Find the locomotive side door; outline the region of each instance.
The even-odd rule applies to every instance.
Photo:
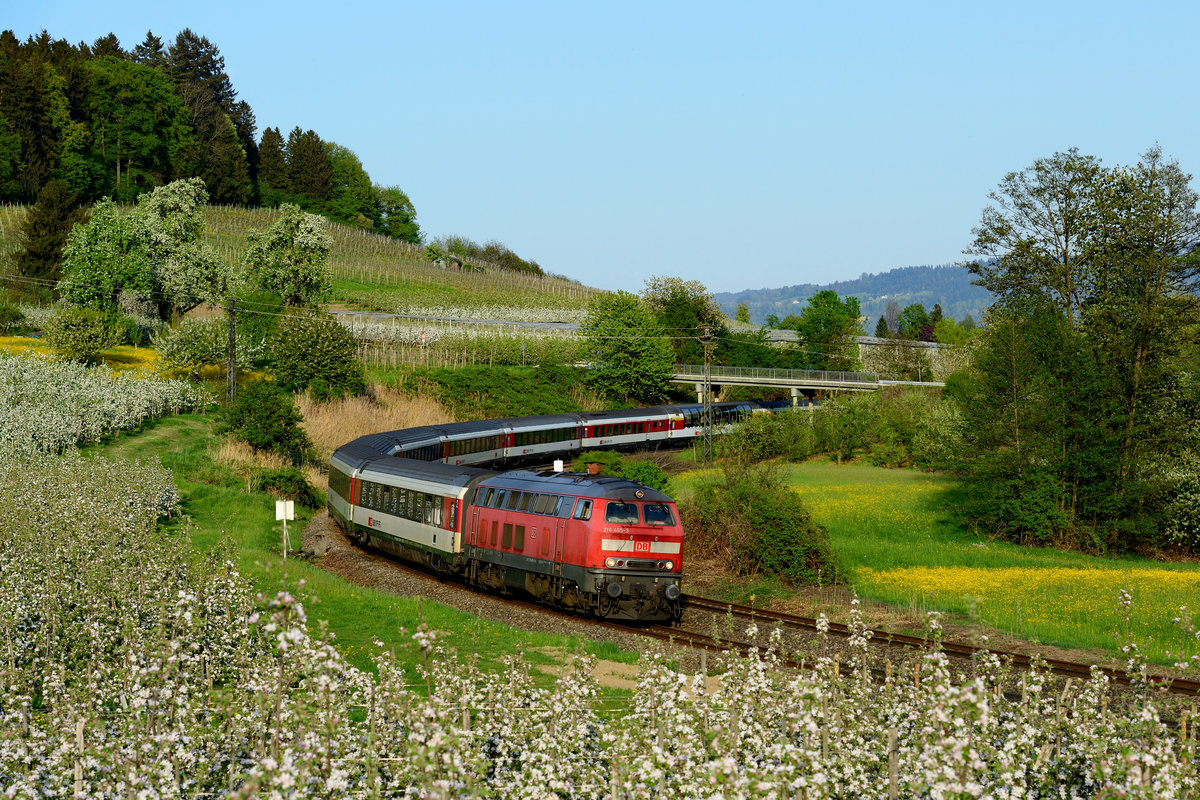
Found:
[[[554,531],[554,548],[553,553],[554,563],[552,568],[555,575],[559,577],[563,577],[563,553],[566,535],[566,520],[558,517]]]

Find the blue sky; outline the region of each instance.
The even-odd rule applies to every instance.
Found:
[[[724,291],[836,280],[908,265],[958,260],[987,197],[1005,173],[1074,145],[1109,164],[1130,163],[1156,141],[1187,170],[1200,170],[1200,104],[1198,100],[1200,3],[855,3],[563,2],[140,3],[43,1],[10,5],[1,24],[23,38],[44,28],[57,38],[90,42],[111,31],[130,49],[150,30],[169,42],[186,26],[217,44],[240,96],[254,108],[260,128],[302,126],[357,152],[375,182],[399,185],[411,196],[426,234],[459,233],[478,240],[498,239],[544,267],[601,288],[640,290],[649,275],[676,275]]]

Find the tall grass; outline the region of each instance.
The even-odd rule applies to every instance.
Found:
[[[361,436],[378,432],[445,423],[453,421],[451,414],[433,398],[399,392],[384,385],[375,385],[370,395],[315,403],[306,393],[298,398],[298,407],[304,417],[303,426],[313,443],[321,460],[325,461],[340,446]]]

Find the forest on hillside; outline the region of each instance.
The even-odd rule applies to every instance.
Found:
[[[182,178],[200,177],[212,204],[273,207],[288,203],[339,222],[415,244],[426,245],[413,202],[399,186],[375,183],[351,147],[325,139],[313,129],[268,127],[260,132],[251,103],[239,97],[217,44],[187,28],[168,43],[149,30],[142,42],[127,50],[112,32],[87,45],[54,38],[46,30],[21,42],[10,29],[0,33],[0,203],[33,204],[49,191],[59,207],[65,198],[80,208],[107,197],[125,205],[158,187]],[[541,275],[538,263],[521,258],[500,242],[478,243],[464,236],[445,236],[428,242],[430,259],[453,257]]]
[[[949,264],[937,266],[907,266],[876,274],[863,274],[856,279],[823,284],[806,283],[772,289],[745,290],[731,293],[718,293],[713,296],[725,314],[733,318],[739,304],[746,303],[753,324],[764,324],[770,314],[782,318],[795,313],[810,299],[822,291],[831,290],[840,296],[857,298],[862,315],[871,323],[884,314],[889,301],[903,307],[918,303],[929,309],[939,303],[944,314],[952,319],[962,319],[969,315],[978,321],[993,299],[987,290],[972,283],[974,278],[965,266]]]

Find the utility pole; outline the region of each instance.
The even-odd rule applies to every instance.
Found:
[[[705,325],[701,330],[700,340],[704,350],[703,410],[702,456],[705,463],[713,461],[715,455],[713,421],[711,368],[713,351],[715,346],[709,327]]]
[[[228,346],[227,397],[230,403],[234,402],[236,391],[236,326],[235,307],[236,301],[233,297],[228,300]]]

